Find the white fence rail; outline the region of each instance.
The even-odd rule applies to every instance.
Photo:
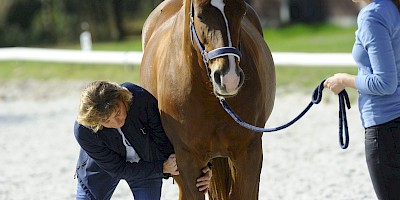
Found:
[[[51,62],[74,63],[101,64],[118,64],[127,65],[140,64],[142,57],[142,52],[126,51],[92,51],[70,50],[55,49],[33,48],[14,47],[12,48],[0,48],[0,61],[36,61]],[[325,66],[329,67],[336,66],[347,66],[351,67],[356,65],[350,53],[302,53],[280,52],[273,52],[272,55],[276,66],[298,66],[321,67]]]
[[[0,61],[8,61],[12,60],[21,61],[37,61],[52,62],[73,63],[108,64],[140,64],[142,56],[142,52],[136,52],[108,51],[92,51],[70,50],[53,49],[33,48],[26,48],[17,47],[13,48],[0,48]]]

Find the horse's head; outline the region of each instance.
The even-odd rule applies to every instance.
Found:
[[[242,0],[192,0],[191,10],[190,14],[191,18],[191,30],[192,42],[200,55],[201,53],[207,69],[209,77],[213,85],[214,94],[219,97],[230,97],[236,95],[243,84],[244,80],[244,74],[239,65],[241,54],[239,50],[239,37],[241,26],[241,21],[246,11],[246,3]]]

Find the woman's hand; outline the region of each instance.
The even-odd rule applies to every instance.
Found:
[[[198,187],[199,191],[205,193],[203,194],[207,193],[209,188],[210,182],[212,175],[212,171],[210,167],[208,166],[202,169],[202,171],[203,175],[197,179],[196,187]],[[163,173],[168,173],[172,175],[179,175],[179,171],[178,171],[176,162],[176,158],[175,154],[171,154],[169,158],[163,163]]]
[[[179,172],[177,168],[176,159],[175,154],[171,154],[167,160],[163,163],[163,173],[168,173],[172,175],[179,175]]]
[[[197,179],[197,183],[196,185],[198,188],[200,192],[204,193],[204,194],[208,192],[211,178],[212,176],[212,171],[210,167],[206,166],[206,167],[202,169],[203,175]]]
[[[333,93],[337,94],[339,93],[347,87],[356,88],[355,83],[355,76],[349,74],[343,73],[338,73],[333,76],[325,80],[324,85],[324,87],[330,89]]]

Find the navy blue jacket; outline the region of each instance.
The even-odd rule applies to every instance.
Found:
[[[80,184],[82,185],[88,196],[97,199],[102,199],[106,194],[110,184],[116,180],[123,179],[135,180],[167,177],[163,172],[163,162],[174,152],[173,147],[165,133],[161,123],[160,116],[156,99],[147,91],[139,86],[129,83],[125,83],[121,85],[126,88],[133,94],[133,98],[130,108],[127,113],[127,117],[124,126],[121,128],[126,138],[133,147],[141,159],[138,163],[134,163],[126,162],[126,150],[121,137],[117,129],[108,128],[104,128],[96,133],[75,121],[74,132],[77,141],[81,147],[80,153],[77,165],[77,177]]]

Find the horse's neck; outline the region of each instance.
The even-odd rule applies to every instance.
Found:
[[[208,83],[208,77],[207,72],[202,62],[201,55],[197,52],[197,48],[194,47],[192,41],[191,42],[190,21],[191,0],[183,0],[183,8],[181,11],[180,16],[176,24],[177,28],[182,25],[183,31],[183,37],[181,37],[181,52],[183,59],[183,68],[189,68],[186,70],[191,71],[187,75],[189,76],[190,82],[194,82],[199,85]]]
[[[185,45],[188,46],[185,43],[185,41],[190,41],[190,14],[189,14],[191,10],[191,0],[183,0],[183,31],[184,29],[183,36],[183,43],[184,47]]]
[[[183,8],[181,13],[180,14],[182,15],[178,22],[177,22],[176,26],[182,26],[183,32],[183,37],[181,37],[181,48],[182,52],[181,52],[184,59],[184,63],[187,63],[186,67],[190,67],[192,71],[193,70],[197,70],[192,66],[197,66],[198,62],[194,59],[193,58],[197,53],[193,46],[191,41],[190,20],[191,2],[191,0],[183,0]]]

